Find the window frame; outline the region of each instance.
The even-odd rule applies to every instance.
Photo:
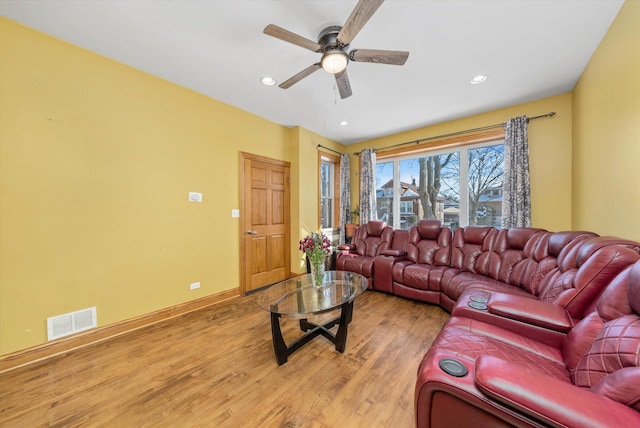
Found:
[[[401,214],[400,209],[400,162],[404,160],[413,159],[425,156],[434,156],[459,151],[459,157],[460,165],[466,165],[466,168],[460,168],[459,182],[467,185],[460,186],[459,219],[459,227],[465,227],[469,225],[469,218],[468,157],[468,150],[504,144],[504,130],[491,131],[465,136],[459,140],[452,138],[424,145],[420,148],[413,147],[405,150],[399,149],[377,155],[376,164],[392,162],[393,168],[392,212]],[[400,228],[400,214],[393,217],[393,229]]]
[[[335,230],[339,228],[340,216],[339,209],[340,211],[340,157],[323,152],[318,152],[318,222],[319,228],[324,231]],[[333,209],[331,227],[327,228],[322,228],[322,203],[323,199],[322,192],[322,164],[328,164],[332,166],[333,172],[331,179],[332,184],[331,188],[332,192]]]

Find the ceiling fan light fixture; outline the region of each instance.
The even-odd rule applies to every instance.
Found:
[[[338,73],[342,71],[346,68],[348,61],[347,55],[344,51],[337,49],[333,49],[326,52],[323,56],[321,60],[321,65],[324,70],[329,73],[334,74]]]

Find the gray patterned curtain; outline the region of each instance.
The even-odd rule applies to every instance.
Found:
[[[528,120],[526,116],[508,119],[505,125],[504,180],[503,185],[502,228],[521,227],[531,227],[531,206],[529,172],[529,163],[527,129]]]
[[[340,158],[340,180],[339,184],[340,188],[340,211],[339,222],[340,220],[339,228],[340,232],[339,239],[339,244],[345,244],[345,225],[351,222],[351,217],[350,208],[351,204],[350,197],[350,157],[348,153],[343,153]]]
[[[360,224],[365,224],[371,220],[375,220],[377,218],[376,211],[376,195],[375,182],[376,154],[375,149],[363,149],[360,154]]]

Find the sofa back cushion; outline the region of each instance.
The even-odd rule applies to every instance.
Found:
[[[625,367],[606,376],[590,388],[592,392],[599,395],[631,407],[640,412],[640,367]]]
[[[491,256],[491,250],[498,234],[498,230],[492,227],[469,226],[462,228],[457,228],[453,234],[450,266],[459,270],[486,275],[488,275]]]
[[[451,248],[451,238],[452,234],[450,229],[441,225],[440,221],[436,220],[420,220],[418,224],[410,229],[409,234],[409,243],[407,249],[407,259],[415,263],[424,264],[428,264],[436,266],[448,266],[450,262]]]
[[[378,255],[381,251],[389,248],[393,235],[393,230],[385,222],[373,220],[364,225],[360,226],[354,234],[354,241],[356,249],[356,253],[361,256],[374,257]]]
[[[501,229],[496,238],[488,265],[489,269],[488,276],[499,281],[519,287],[533,294],[532,281],[538,269],[539,263],[547,257],[548,240],[551,234],[543,229],[526,228]]]
[[[570,370],[572,382],[577,386],[589,388],[594,387],[603,394],[611,393],[611,388],[620,387],[620,377],[627,379],[636,375],[634,370],[626,371],[627,375],[617,375],[605,380],[612,374],[622,369],[632,367],[640,367],[640,260],[621,272],[604,291],[598,302],[595,310],[577,324],[564,339],[562,350],[566,367]],[[636,383],[636,399],[640,399],[640,383]],[[621,394],[628,397],[628,393]]]
[[[538,269],[534,275],[530,283],[530,292],[543,300],[550,300],[546,295],[555,286],[554,281],[562,282],[567,280],[566,276],[573,276],[573,272],[565,275],[565,273],[577,269],[577,256],[580,245],[583,241],[598,236],[597,233],[566,231],[562,232],[551,233],[548,239],[547,256],[539,262]]]
[[[537,295],[538,299],[564,306],[573,318],[580,319],[593,310],[598,298],[609,283],[625,268],[640,258],[639,254],[633,246],[627,244],[633,242],[619,239],[598,237],[580,241],[577,245],[569,244],[560,254],[557,260],[558,266],[544,276],[538,284]]]

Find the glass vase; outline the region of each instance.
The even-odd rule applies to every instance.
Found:
[[[325,269],[325,265],[324,260],[320,262],[313,262],[310,264],[312,280],[313,287],[323,287]]]

